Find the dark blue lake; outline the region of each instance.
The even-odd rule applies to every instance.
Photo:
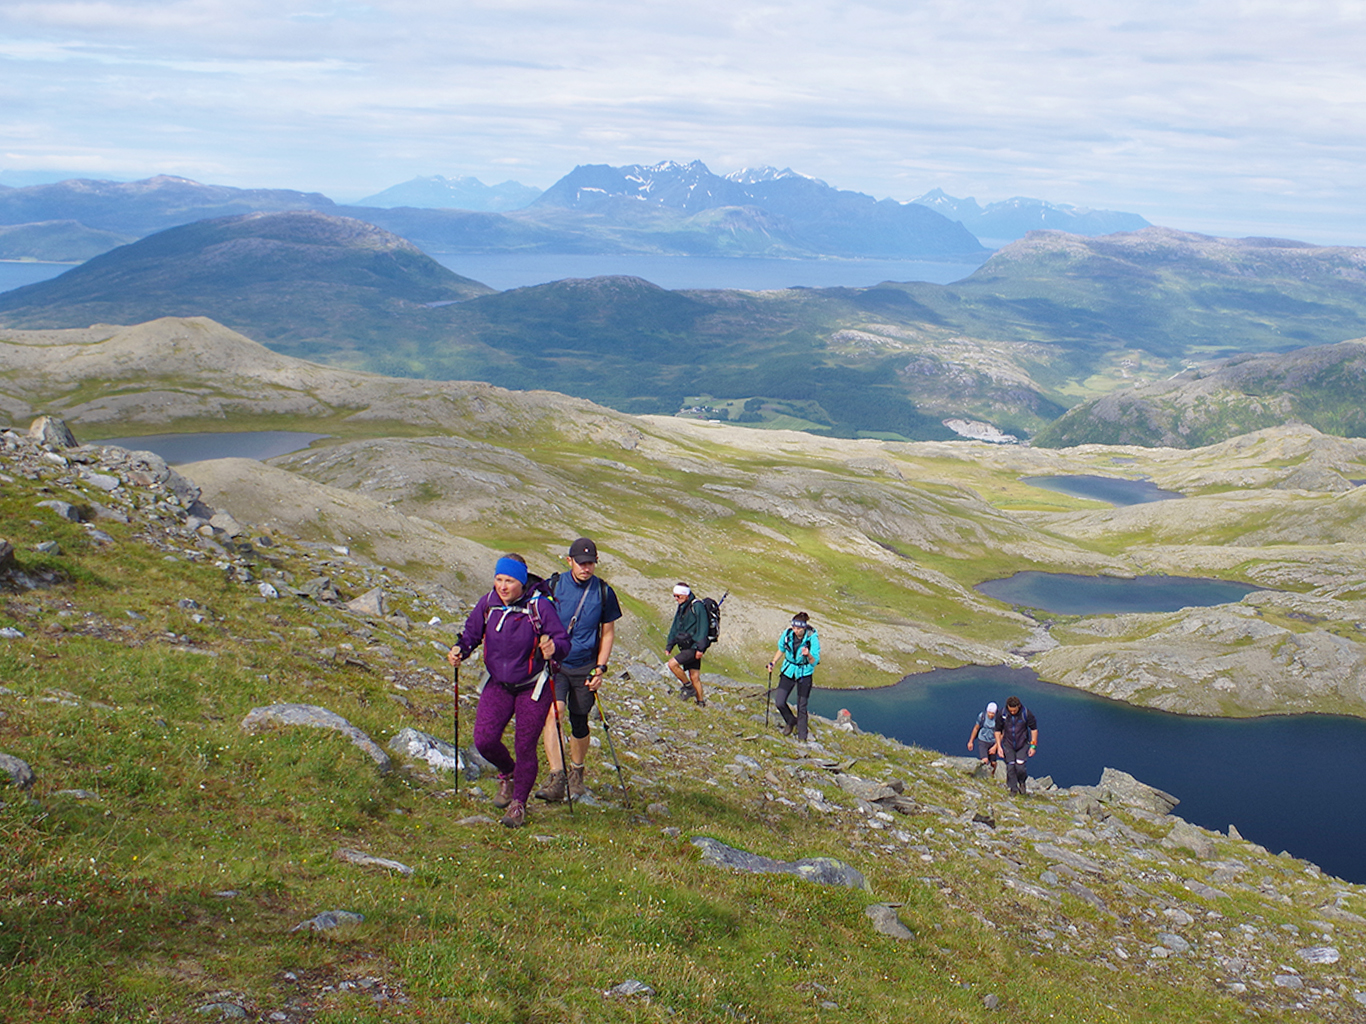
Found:
[[[1150,481],[1089,475],[1022,477],[1022,482],[1038,487],[1073,496],[1107,502],[1117,506],[1123,506],[1184,497],[1182,493],[1159,488]]]
[[[986,595],[1009,604],[1039,609],[1058,614],[1102,614],[1168,612],[1187,607],[1201,607],[1236,602],[1259,588],[1251,585],[1208,578],[1165,576],[1147,576],[1128,578],[1023,571],[1004,579],[986,581],[973,588]]]
[[[263,460],[307,448],[312,442],[331,435],[288,431],[258,431],[250,432],[194,433],[149,435],[103,439],[96,443],[114,445],[130,449],[151,451],[165,459],[168,464],[180,464],[205,460],[236,457]]]
[[[1175,813],[1195,824],[1225,832],[1232,823],[1245,838],[1278,852],[1285,850],[1351,882],[1366,882],[1366,813],[1362,809],[1356,753],[1366,747],[1366,720],[1319,715],[1279,716],[1240,720],[1199,718],[1140,709],[1041,681],[1028,669],[972,667],[913,675],[890,687],[866,690],[815,690],[810,701],[812,712],[831,718],[846,707],[860,727],[921,747],[965,757],[972,725],[989,700],[1001,704],[1013,693],[1037,716],[1040,749],[1030,766],[1031,777],[1050,775],[1059,786],[1097,784],[1104,766],[1120,769],[1181,799]]]

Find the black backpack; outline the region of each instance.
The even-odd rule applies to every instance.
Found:
[[[728,595],[727,590],[719,601],[709,597],[699,598],[707,615],[707,633],[706,642],[708,647],[716,643],[719,638],[721,625],[721,606]]]

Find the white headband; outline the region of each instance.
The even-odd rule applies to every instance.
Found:
[[[673,587],[673,594],[676,596],[686,596],[692,593],[689,587],[685,585],[680,584]]]

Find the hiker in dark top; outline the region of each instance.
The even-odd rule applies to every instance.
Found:
[[[775,703],[784,721],[783,735],[791,735],[796,728],[799,741],[804,742],[808,739],[808,703],[813,683],[814,668],[820,658],[819,639],[815,630],[810,624],[808,615],[805,611],[794,614],[789,627],[781,636],[777,650],[767,667],[770,672],[781,663],[779,685],[776,692]],[[795,716],[787,703],[793,688],[797,689],[797,708]]]
[[[570,637],[570,652],[560,661],[554,676],[558,715],[548,715],[543,734],[543,746],[551,772],[546,786],[536,792],[536,798],[553,802],[584,795],[587,791],[584,780],[586,758],[590,743],[589,716],[608,666],[614,642],[616,620],[622,617],[621,607],[613,588],[595,575],[598,557],[595,543],[589,538],[580,538],[571,543],[566,560],[570,569],[551,578],[548,589]],[[562,757],[560,722],[567,719],[570,729],[567,772]]]
[[[1018,697],[1012,696],[1007,699],[1004,711],[997,714],[994,729],[997,746],[1006,765],[1006,781],[1010,793],[1026,794],[1026,782],[1028,775],[1027,758],[1036,755],[1038,732],[1035,716],[1024,707]]]
[[[707,645],[708,623],[706,610],[701,601],[694,597],[688,584],[680,582],[673,587],[673,594],[677,605],[673,621],[666,640],[666,657],[676,645],[679,653],[669,659],[666,666],[681,684],[680,696],[686,697],[690,686],[698,706],[706,706],[700,674],[701,659]]]
[[[570,649],[569,638],[550,600],[536,591],[541,579],[531,576],[521,555],[509,554],[497,559],[492,590],[480,598],[468,617],[458,642],[448,653],[448,661],[456,667],[482,644],[484,663],[489,675],[478,700],[474,733],[476,750],[500,771],[494,806],[508,808],[501,823],[512,828],[525,824],[525,806],[538,773],[537,742],[553,700],[554,686],[546,686],[550,660],[565,656]],[[503,743],[503,733],[515,715],[514,757]]]
[[[998,713],[998,706],[996,702],[989,702],[984,711],[978,715],[971,730],[967,745],[970,753],[975,753],[982,765],[989,765],[991,774],[995,778],[999,752],[995,738],[995,723]]]

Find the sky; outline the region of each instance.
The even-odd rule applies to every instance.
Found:
[[[753,3],[746,0],[373,0],[6,0],[0,7],[0,183],[14,185],[74,176],[130,180],[171,173],[211,184],[317,191],[347,203],[419,175],[461,175],[547,187],[577,165],[701,160],[717,174],[754,166],[788,167],[846,189],[906,202],[934,188],[987,203],[1017,196],[1141,214],[1153,223],[1224,236],[1271,235],[1327,244],[1366,245],[1366,0],[1057,0],[874,0]]]

